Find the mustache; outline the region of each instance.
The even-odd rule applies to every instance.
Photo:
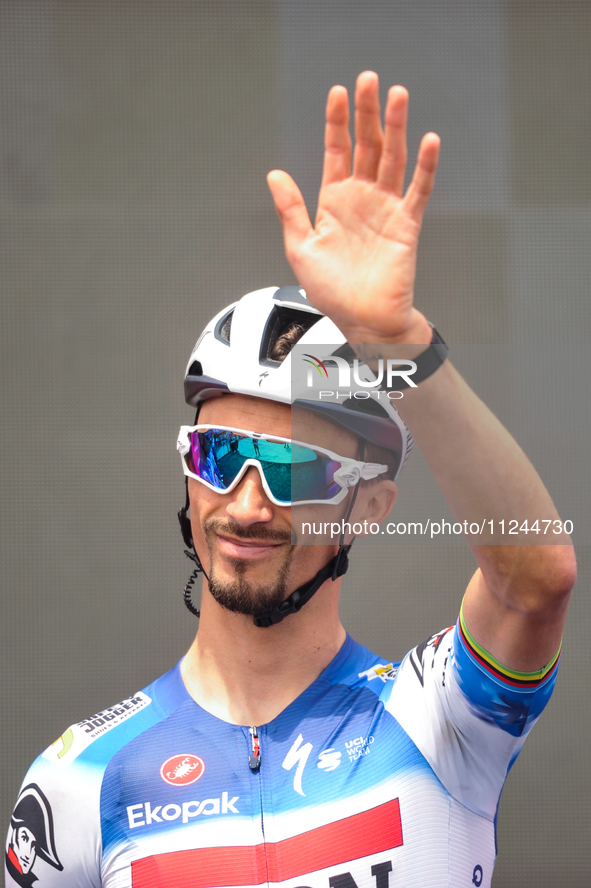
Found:
[[[272,543],[287,543],[291,544],[291,532],[287,530],[274,529],[255,524],[245,527],[235,523],[213,518],[209,518],[205,520],[203,528],[206,536],[212,533],[225,533],[238,539],[253,540]]]

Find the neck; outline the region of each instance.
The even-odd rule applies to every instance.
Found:
[[[216,716],[231,723],[257,726],[268,723],[300,695],[320,674],[337,654],[347,636],[339,620],[337,605],[340,581],[328,580],[298,614],[289,615],[279,624],[266,628],[255,627],[251,617],[232,613],[222,608],[212,597],[204,582],[199,631],[181,666],[182,676],[189,693],[202,707]]]

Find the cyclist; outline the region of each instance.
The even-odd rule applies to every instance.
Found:
[[[397,477],[411,445],[410,428],[458,520],[480,515],[559,519],[549,496],[524,453],[453,369],[440,337],[413,305],[414,268],[420,223],[434,180],[439,144],[433,133],[423,138],[412,183],[403,194],[407,93],[400,87],[391,88],[381,129],[376,75],[367,71],[357,79],[353,173],[346,91],[334,86],[328,98],[325,163],[316,224],[312,227],[296,184],[283,171],[270,173],[269,183],[284,232],[287,255],[301,287],[270,288],[250,294],[212,320],[190,358],[185,381],[186,399],[199,410],[194,425],[182,427],[178,443],[187,485],[187,502],[179,515],[188,553],[204,571],[199,633],[178,667],[126,701],[72,727],[32,765],[14,812],[31,796],[44,799],[45,835],[51,837],[52,860],[37,855],[34,865],[39,886],[197,887],[281,884],[314,888],[410,888],[490,885],[495,855],[495,815],[505,776],[553,690],[566,608],[576,569],[569,540],[559,535],[555,545],[493,545],[469,538],[479,566],[467,587],[456,627],[441,630],[394,665],[349,638],[338,618],[338,595],[354,530],[383,521],[395,500]],[[314,344],[328,343],[333,364],[354,353],[367,383],[400,346],[414,378],[397,401],[342,399],[322,405],[290,389],[296,343],[312,356]],[[303,511],[326,521],[331,514],[344,522],[339,539],[304,546],[297,516]],[[16,825],[8,884],[23,884],[15,874]]]

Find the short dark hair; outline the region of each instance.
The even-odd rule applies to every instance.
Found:
[[[274,361],[282,362],[291,351],[293,347],[305,333],[306,329],[302,324],[292,321],[280,332],[274,344],[269,356]]]

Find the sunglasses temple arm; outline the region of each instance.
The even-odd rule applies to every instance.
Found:
[[[387,466],[382,464],[368,463],[364,463],[361,472],[361,479],[366,480],[371,480],[388,470]]]

